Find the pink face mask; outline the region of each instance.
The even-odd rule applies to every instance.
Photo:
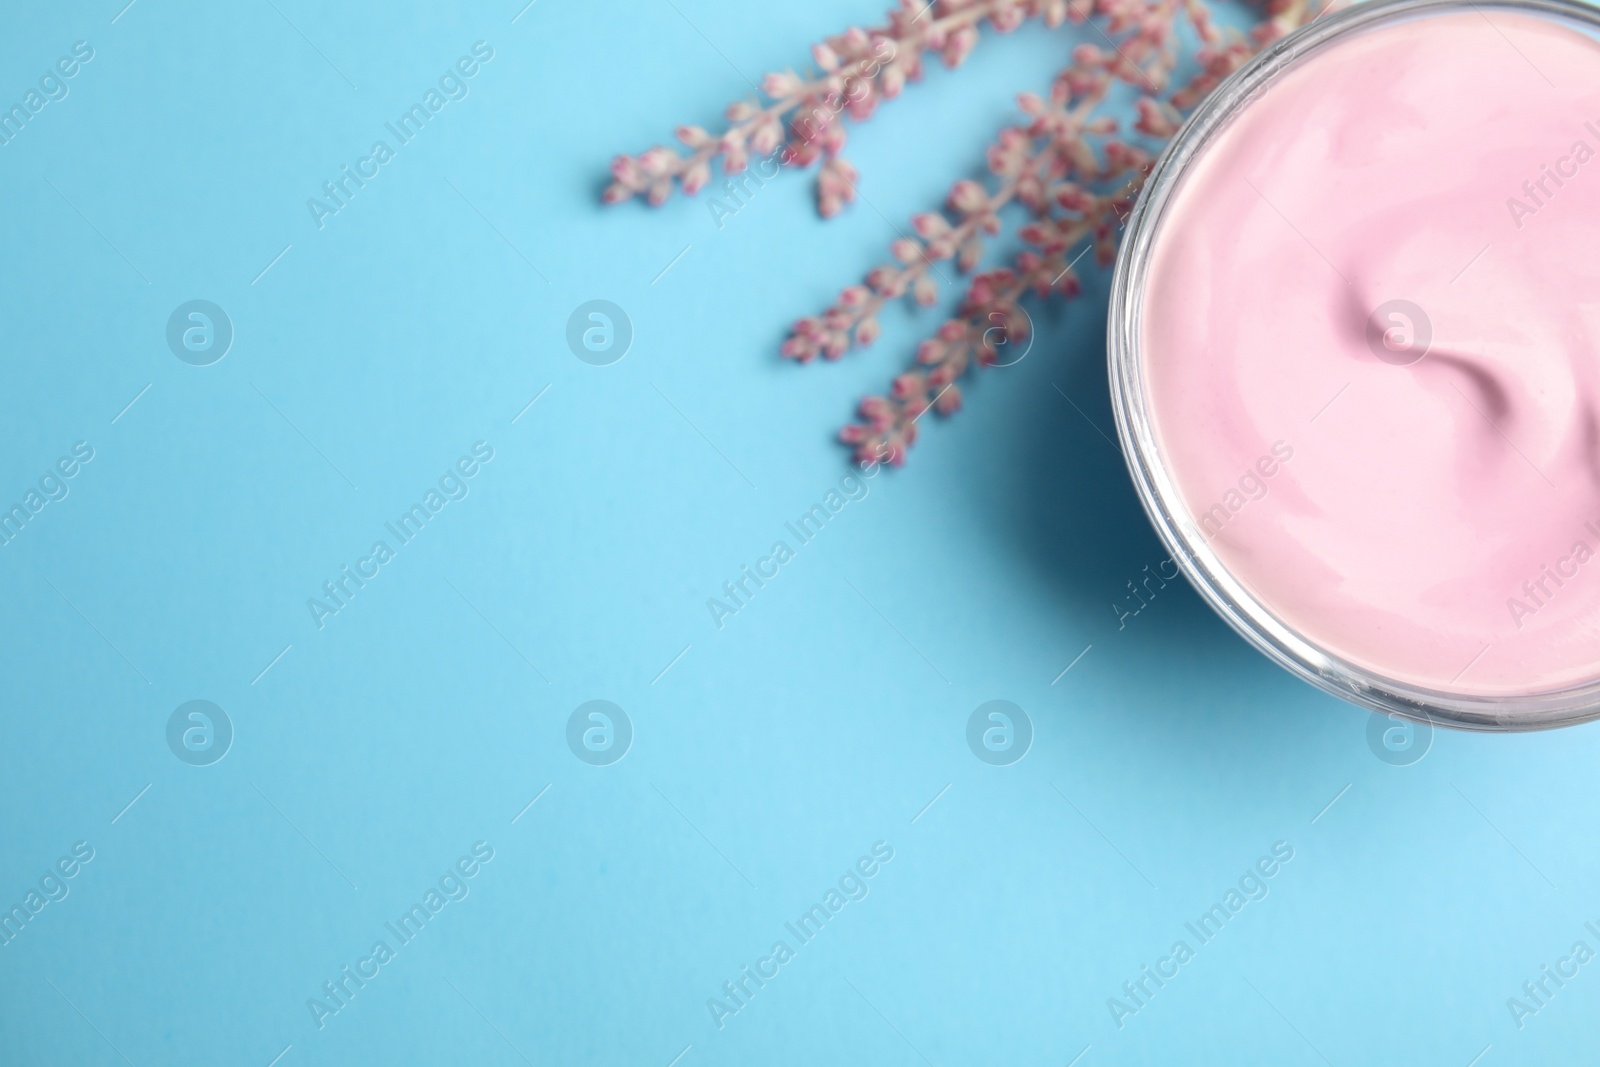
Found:
[[[1364,3],[1298,34],[1198,113],[1154,175],[1124,243],[1111,310],[1112,375],[1124,445],[1148,511],[1203,595],[1256,645],[1322,687],[1373,708],[1486,729],[1554,725],[1600,715],[1600,39],[1596,14],[1574,3],[1566,15],[1491,4],[1433,5]]]

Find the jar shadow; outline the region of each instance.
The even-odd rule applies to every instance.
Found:
[[[1155,532],[1138,499],[1117,438],[1104,353],[1104,314],[1084,315],[1090,298],[1072,308],[1050,309],[1037,314],[1036,365],[1028,368],[1028,387],[1013,394],[1020,410],[1012,411],[1003,451],[1011,482],[1007,491],[984,493],[991,532],[1001,549],[1022,559],[1063,607],[1062,629],[1098,646],[1134,641],[1129,652],[1154,670],[1170,670],[1173,662],[1204,662],[1208,678],[1223,670],[1239,684],[1256,685],[1284,679],[1283,672],[1236,634],[1194,591]]]

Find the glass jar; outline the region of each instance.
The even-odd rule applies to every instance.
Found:
[[[1301,87],[1321,68],[1316,65],[1342,45],[1366,35],[1416,33],[1416,26],[1405,25],[1452,14],[1484,19],[1497,34],[1495,19],[1527,28],[1527,18],[1580,35],[1594,46],[1595,61],[1590,85],[1600,85],[1600,14],[1584,4],[1562,0],[1485,0],[1477,3],[1458,0],[1372,0],[1320,18],[1270,46],[1220,86],[1193,113],[1156,162],[1128,222],[1116,266],[1110,302],[1108,330],[1109,379],[1120,439],[1140,500],[1175,561],[1205,600],[1236,630],[1275,662],[1329,693],[1372,710],[1430,723],[1480,730],[1520,730],[1555,727],[1600,717],[1600,609],[1594,616],[1595,669],[1585,677],[1562,676],[1557,685],[1515,684],[1515,664],[1499,667],[1498,681],[1489,685],[1440,681],[1444,674],[1437,670],[1427,678],[1411,670],[1391,669],[1385,664],[1381,637],[1344,642],[1366,649],[1361,655],[1349,654],[1341,641],[1330,639],[1314,605],[1308,612],[1306,604],[1329,606],[1324,615],[1338,615],[1342,587],[1374,588],[1360,572],[1358,550],[1347,559],[1308,566],[1298,578],[1276,575],[1270,583],[1246,572],[1255,562],[1251,546],[1242,547],[1204,524],[1204,497],[1197,499],[1192,484],[1187,496],[1181,483],[1192,452],[1200,450],[1195,430],[1188,439],[1164,430],[1153,380],[1171,372],[1154,368],[1179,366],[1152,339],[1153,323],[1173,321],[1166,316],[1179,313],[1172,291],[1152,292],[1152,266],[1163,256],[1186,255],[1180,248],[1205,206],[1179,199],[1189,181],[1217,181],[1216,174],[1204,179],[1194,177],[1218,144],[1251,121],[1249,111],[1301,71]],[[1258,188],[1262,218],[1280,215],[1284,248],[1298,248],[1312,269],[1319,269],[1310,255],[1317,251],[1312,232],[1319,222],[1314,216],[1291,219]],[[1271,536],[1292,538],[1309,521],[1341,545],[1351,544],[1348,532],[1338,533],[1340,516],[1316,513],[1292,514],[1291,502],[1274,502],[1284,510],[1284,523]],[[1463,429],[1474,427],[1471,448],[1502,449],[1488,433],[1492,428],[1515,450],[1511,437],[1492,419],[1496,409],[1491,404],[1486,414],[1488,429],[1471,422],[1473,417],[1464,406],[1448,417],[1461,419]],[[1510,619],[1482,625],[1485,657],[1494,651],[1496,637],[1524,625],[1515,603],[1531,608],[1534,602],[1516,594],[1507,598]],[[1206,346],[1211,340],[1209,333],[1194,346],[1216,365],[1213,378],[1222,396],[1231,385],[1223,378],[1249,361],[1225,358]],[[1349,363],[1352,375],[1374,382],[1380,363],[1392,363],[1395,374],[1422,373],[1409,368],[1401,345],[1401,359],[1386,359],[1382,349],[1373,348],[1379,359],[1369,366],[1359,360]],[[1529,187],[1531,199],[1515,194],[1527,213],[1559,202],[1550,195],[1562,186],[1536,183]],[[1321,256],[1331,273],[1326,276],[1331,293],[1340,291],[1337,273],[1352,292],[1358,287],[1352,271],[1335,263],[1339,255]],[[1497,229],[1492,236],[1506,248],[1515,248],[1516,233],[1527,221],[1511,205],[1504,235]],[[1250,280],[1222,272],[1209,283],[1225,295],[1231,285],[1234,297]],[[1600,201],[1600,161],[1586,177],[1596,188],[1561,201],[1564,210],[1582,196]],[[1466,373],[1472,368],[1451,370],[1448,360],[1466,357],[1434,353],[1434,363],[1425,368],[1429,374]],[[1427,115],[1391,114],[1374,118],[1375,129],[1386,123],[1426,123]],[[1533,572],[1538,581],[1529,587],[1541,606],[1557,587],[1540,577],[1546,570]],[[1537,499],[1554,507],[1558,501],[1570,501],[1574,486],[1585,493],[1594,491],[1573,481],[1555,490],[1565,496]],[[1370,545],[1367,558],[1380,567],[1394,564],[1381,543]],[[1595,585],[1596,604],[1600,606],[1600,563],[1581,571],[1582,579]],[[1331,83],[1324,87],[1327,93],[1357,93],[1362,88],[1347,78],[1343,84]],[[1294,337],[1282,337],[1283,360],[1299,358]],[[1468,381],[1448,381],[1469,405],[1474,403]],[[1423,617],[1423,603],[1434,618],[1449,607],[1419,599],[1418,618]],[[1286,130],[1285,139],[1323,136],[1316,129]],[[1441,387],[1427,394],[1430,403],[1455,403]],[[1217,323],[1190,306],[1181,312],[1194,322]],[[1467,289],[1445,289],[1441,273],[1439,291],[1459,303]],[[1570,358],[1600,364],[1599,350],[1578,352]],[[1551,168],[1529,159],[1528,170],[1537,179]],[[1432,564],[1414,544],[1407,549],[1424,569]],[[1264,287],[1270,293],[1287,294],[1281,283],[1268,278]],[[1469,625],[1463,623],[1461,660],[1467,661]],[[1387,605],[1373,617],[1392,618],[1402,609]],[[1328,321],[1307,321],[1304,329],[1329,331]],[[1270,459],[1270,446],[1263,445],[1263,471],[1276,466]],[[1232,424],[1219,419],[1211,433],[1232,432]],[[1575,644],[1586,640],[1582,627],[1568,635]],[[1483,604],[1499,597],[1499,589],[1483,591]],[[1593,148],[1600,148],[1600,136],[1581,135]],[[1497,468],[1505,478],[1519,477],[1513,467]],[[1495,462],[1513,462],[1509,453],[1494,452]],[[1382,80],[1390,68],[1374,67],[1372,77]],[[1314,557],[1315,545],[1307,544],[1294,549]],[[1544,91],[1530,81],[1529,100]],[[1367,344],[1373,344],[1372,319],[1368,319]],[[1449,169],[1450,159],[1434,159],[1439,168]],[[1341,417],[1360,412],[1359,404],[1352,405]],[[1349,434],[1366,433],[1359,424],[1345,431]],[[1600,555],[1599,532],[1590,543]],[[1285,610],[1274,606],[1274,601],[1298,606]],[[1520,429],[1526,434],[1534,424],[1524,420]],[[1253,366],[1267,366],[1258,352]],[[1220,327],[1214,332],[1226,336],[1235,331]],[[1567,166],[1558,165],[1563,175],[1573,166],[1569,157]],[[1425,626],[1413,639],[1426,641]],[[1539,73],[1528,55],[1522,56],[1534,72]],[[1248,181],[1252,175],[1240,172],[1238,179]],[[1581,655],[1572,670],[1582,670]],[[1415,388],[1415,380],[1403,384],[1406,389]],[[1506,63],[1518,62],[1507,51]],[[1170,412],[1175,401],[1162,401]],[[1489,274],[1471,283],[1484,284]],[[1600,106],[1592,117],[1600,121]],[[1375,135],[1374,145],[1387,135]],[[1347,345],[1359,349],[1352,337]],[[1518,493],[1534,491],[1518,486]],[[1593,513],[1600,520],[1599,503]],[[1318,462],[1328,463],[1327,452]],[[1558,562],[1562,575],[1569,572]],[[1386,333],[1382,344],[1391,344]],[[1360,319],[1351,328],[1358,331]]]

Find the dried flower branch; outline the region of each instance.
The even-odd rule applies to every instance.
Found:
[[[1015,203],[1028,214],[1017,233],[1024,245],[1008,266],[974,275],[958,311],[916,350],[916,366],[896,378],[887,396],[868,396],[840,435],[863,462],[903,463],[918,434],[918,420],[930,407],[947,416],[962,407],[959,379],[972,367],[1000,364],[1000,346],[1026,341],[1031,328],[1022,297],[1076,296],[1082,289],[1074,264],[1092,248],[1100,266],[1112,263],[1122,223],[1150,172],[1155,150],[1179,128],[1183,116],[1256,52],[1315,15],[1314,0],[1270,0],[1247,35],[1218,30],[1205,0],[937,0],[917,13],[915,0],[902,0],[884,29],[847,31],[813,50],[822,74],[809,81],[791,73],[767,77],[770,105],[736,104],[727,113],[734,125],[719,139],[693,127],[678,134],[693,151],[687,158],[660,148],[615,161],[608,203],[644,194],[654,204],[666,199],[675,180],[691,195],[706,183],[713,158],[733,173],[747,165],[747,149],[769,154],[782,148],[781,162],[802,165],[824,158],[817,205],[826,217],[854,198],[854,170],[838,154],[846,138],[836,119],[843,110],[859,120],[921,73],[922,53],[935,49],[954,67],[969,53],[985,20],[1003,33],[1036,16],[1053,28],[1065,22],[1088,25],[1108,48],[1081,42],[1045,97],[1023,92],[1018,99],[1027,124],[1005,128],[986,154],[992,181],[957,180],[941,210],[914,217],[913,232],[891,243],[893,261],[876,267],[820,315],[799,319],[781,350],[799,362],[837,358],[878,338],[880,309],[901,296],[926,307],[939,301],[938,262],[951,260],[962,274],[976,270],[989,239],[1002,232],[1001,210]],[[1118,82],[1137,89],[1135,141],[1118,137],[1119,123],[1101,110]],[[1186,61],[1185,38],[1193,38],[1195,74],[1173,91],[1166,88]]]
[[[816,193],[819,212],[828,218],[854,199],[855,169],[840,156],[847,139],[841,117],[862,121],[872,116],[879,102],[897,97],[907,83],[921,80],[924,54],[935,53],[947,67],[959,67],[980,40],[979,25],[986,22],[1001,34],[1013,31],[1029,18],[1042,17],[1048,26],[1059,26],[1072,11],[1068,0],[900,0],[900,7],[888,13],[886,25],[869,29],[853,28],[813,46],[812,56],[818,71],[808,77],[789,71],[767,74],[760,89],[770,102],[743,100],[730,105],[724,114],[730,125],[720,136],[696,126],[680,126],[675,134],[689,153],[657,145],[637,156],[619,155],[612,163],[613,181],[602,196],[607,204],[642,196],[655,206],[669,198],[675,183],[692,196],[710,180],[712,162],[720,160],[725,174],[742,173],[752,155],[762,158],[780,150],[783,165],[806,167],[823,160]]]

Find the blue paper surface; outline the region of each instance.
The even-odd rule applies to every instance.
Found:
[[[602,208],[607,161],[716,116],[766,71],[804,63],[811,40],[881,14],[873,0],[778,6],[708,0],[423,4],[102,1],[8,10],[0,38],[0,105],[45,98],[0,148],[1,508],[24,508],[0,554],[6,610],[0,905],[11,918],[0,953],[0,1063],[17,1064],[635,1063],[640,1064],[1550,1064],[1592,1059],[1600,973],[1595,726],[1524,736],[1415,735],[1301,684],[1246,646],[1179,581],[1143,585],[1166,556],[1139,508],[1115,444],[1103,363],[1105,274],[1093,270],[1083,299],[1034,311],[1038,337],[1025,361],[978,376],[957,419],[928,418],[909,467],[859,482],[832,435],[862,393],[880,391],[938,319],[893,308],[877,345],[836,365],[797,367],[776,357],[785,329],[883,259],[898,226],[973,173],[1020,90],[1041,90],[1078,37],[1034,27],[983,43],[963,72],[936,70],[851,135],[863,201],[827,225],[813,215],[809,177],[785,173],[720,221],[702,199]],[[569,319],[592,300],[620,307],[632,333],[623,358],[599,367],[568,348]],[[734,582],[745,585],[735,614],[707,609]],[[432,89],[442,106],[403,125]]]

